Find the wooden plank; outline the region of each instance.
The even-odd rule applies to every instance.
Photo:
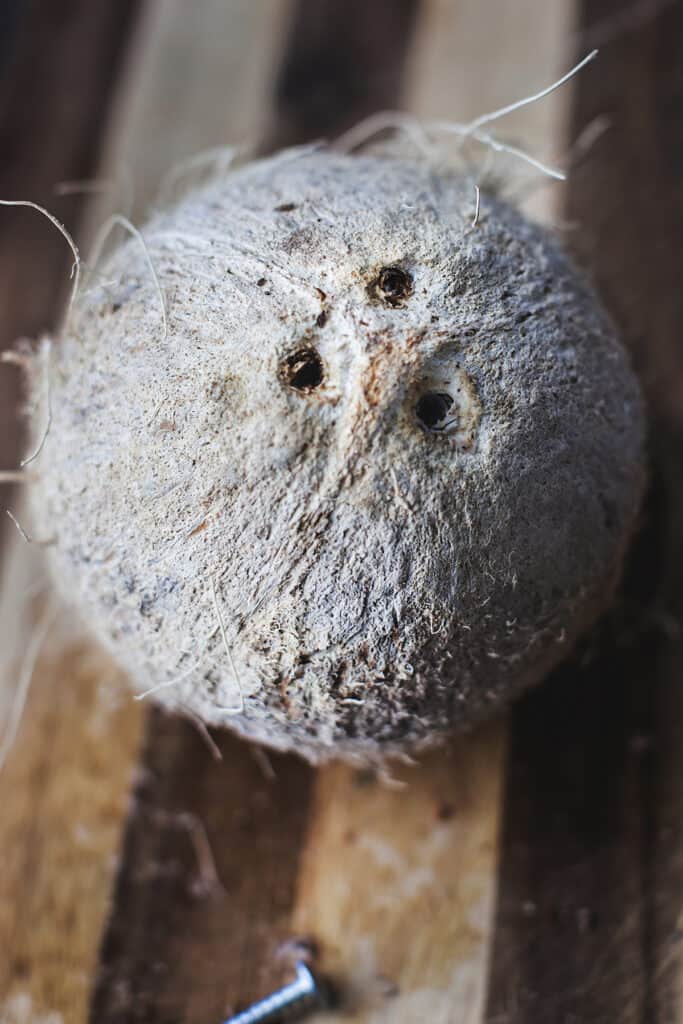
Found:
[[[484,8],[478,0],[429,0],[424,4],[414,54],[410,62],[410,106],[419,117],[465,122],[517,99],[554,80],[566,69],[567,41],[574,15],[574,4],[565,0],[547,0],[542,4],[529,0],[519,0],[512,4]],[[559,90],[545,101],[511,113],[499,127],[500,133],[547,157],[563,138],[562,125],[569,100],[569,90]]]
[[[264,149],[273,149],[321,138],[331,138],[379,109],[397,110],[403,106],[406,63],[421,6],[420,0],[375,0],[370,4],[363,0],[296,0],[283,58],[276,81],[273,123]]]
[[[83,1019],[93,961],[109,889],[116,838],[129,787],[133,750],[137,744],[134,713],[110,691],[111,666],[104,671],[93,650],[51,642],[37,668],[44,685],[33,686],[20,735],[0,775],[0,950],[0,1018],[8,1023],[44,1020],[46,1014],[60,1014],[66,1021]],[[27,199],[47,205],[79,235],[84,204],[77,196],[59,201],[52,190],[61,179],[89,177],[95,172],[110,103],[140,3],[127,0],[116,5],[93,5],[81,0],[65,0],[59,5],[27,4],[0,82],[0,198]],[[3,208],[0,217],[0,348],[9,347],[20,334],[32,335],[54,326],[69,282],[70,256],[62,238],[32,210]],[[36,582],[26,559],[5,559],[0,686],[3,732],[30,631],[27,588]],[[17,371],[5,366],[0,374],[0,467],[14,465],[19,441],[16,416],[19,399]],[[5,506],[8,492],[3,489],[0,501]]]
[[[371,1022],[450,1024],[455,1018],[471,1022],[481,1020],[494,895],[505,732],[497,723],[421,758],[419,764],[392,768],[393,784],[339,764],[327,767],[318,774],[310,837],[301,861],[298,897],[293,920],[295,933],[313,936],[319,952],[319,964],[341,987],[342,1006],[335,1019],[340,1024]],[[311,1024],[329,1018],[312,1016]]]
[[[138,710],[125,695],[125,681],[87,647],[49,645],[36,669],[36,677],[18,741],[0,776],[0,861],[0,950],[0,1019],[5,1024],[25,1024],[46,1014],[58,1014],[67,1022],[84,1021],[100,933],[108,901],[121,822],[128,800],[138,739]]]
[[[110,141],[107,165],[120,182],[119,202],[128,200],[126,189],[133,189],[132,217],[138,224],[158,198],[159,186],[171,170],[202,151],[230,144],[255,148],[266,129],[274,62],[279,58],[288,5],[276,0],[202,0],[200,17],[188,17],[187,0],[155,0],[149,3],[149,14],[125,98]]]
[[[430,0],[424,3],[414,53],[410,62],[410,109],[421,118],[464,122],[528,95],[556,79],[568,69],[568,39],[575,12],[575,0],[515,0],[514,4],[498,4],[495,10],[477,0]],[[566,122],[571,93],[570,85],[551,94],[541,102],[515,110],[496,126],[496,135],[553,164],[565,164]],[[515,203],[536,220],[551,224],[558,218],[563,190],[559,184],[513,162],[506,173],[512,180],[501,182],[503,195],[512,194]],[[482,148],[482,166],[490,154]],[[519,188],[524,179],[528,188]],[[493,163],[500,170],[500,160]]]
[[[680,159],[683,104],[683,64],[678,43],[683,35],[682,5],[650,5],[650,21],[628,22],[617,0],[582,0],[581,11],[582,45],[600,36],[606,42],[599,59],[576,83],[572,125],[576,133],[598,115],[608,115],[611,129],[568,183],[568,216],[576,224],[575,247],[588,264],[631,349],[648,394],[652,416],[653,483],[641,537],[631,559],[620,606],[603,627],[601,642],[585,667],[577,660],[517,707],[513,716],[496,940],[487,1020],[543,1023],[552,1020],[619,1022],[683,1020],[681,917],[683,776],[680,624],[683,509],[681,487],[683,369],[680,347],[683,313],[679,276],[683,207],[683,164]]]
[[[622,650],[618,656],[609,642],[604,653],[583,670],[573,662],[515,709],[512,720],[495,948],[490,987],[489,1020],[560,1020],[574,1014],[577,1020],[632,1022],[641,1020],[644,985],[641,956],[644,941],[642,912],[643,878],[641,857],[643,838],[638,810],[646,784],[636,738],[649,735],[649,711],[627,680],[647,670],[647,654],[634,661],[634,651]]]
[[[154,709],[148,717],[139,779],[127,828],[112,914],[102,950],[100,970],[91,1011],[93,1021],[153,1024],[158,1021],[217,1022],[282,979],[290,964],[277,958],[278,947],[290,937],[290,919],[298,867],[297,855],[307,823],[313,772],[299,759],[271,754],[268,761],[253,755],[250,748],[225,732],[218,740],[222,761],[218,763],[192,723]]]

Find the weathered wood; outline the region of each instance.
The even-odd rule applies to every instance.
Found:
[[[197,6],[197,16],[188,16],[187,0],[147,0],[148,14],[126,93],[109,147],[109,173],[120,179],[119,202],[132,199],[132,215],[136,224],[146,217],[159,195],[159,187],[168,174],[203,152],[224,146],[255,147],[265,131],[270,112],[273,67],[281,53],[281,37],[288,23],[289,5],[275,0],[203,0]]]
[[[580,23],[586,42],[599,33],[606,42],[599,59],[576,82],[573,118],[575,134],[601,114],[610,117],[610,129],[568,184],[568,216],[576,224],[575,247],[589,267],[632,352],[647,391],[652,414],[653,479],[641,536],[630,562],[619,608],[603,627],[603,634],[585,666],[576,660],[520,705],[513,714],[498,914],[488,1016],[489,1021],[541,1022],[572,1019],[593,1023],[683,1020],[681,913],[683,788],[680,614],[680,573],[683,566],[680,469],[683,459],[683,367],[679,342],[683,325],[683,299],[680,285],[680,240],[683,230],[683,168],[681,144],[683,117],[683,64],[678,43],[683,36],[682,5],[652,5],[649,22],[628,23],[617,0],[583,0]]]
[[[59,1011],[66,1021],[83,1019],[112,875],[112,858],[125,805],[137,736],[130,702],[120,702],[108,689],[111,667],[104,671],[92,651],[52,645],[39,663],[18,740],[0,775],[0,1018],[9,1022],[35,1020],[48,1011]],[[58,198],[53,189],[60,180],[87,177],[95,172],[114,88],[140,4],[132,0],[113,5],[95,5],[79,0],[64,0],[59,4],[25,4],[0,77],[0,199],[28,199],[49,207],[78,235],[84,206],[80,197]],[[35,211],[2,207],[0,214],[0,350],[9,347],[19,335],[34,335],[55,325],[69,282],[71,258],[63,239]],[[14,466],[19,444],[18,420],[19,384],[16,368],[0,367],[0,469]],[[3,619],[0,700],[3,737],[7,711],[18,676],[26,637],[19,627],[13,636]],[[19,620],[26,617],[26,574],[8,574],[5,558],[5,602],[12,602]],[[8,503],[8,491],[0,488],[0,508]]]
[[[406,60],[422,0],[375,0],[370,4],[363,0],[298,0],[294,6],[286,47],[275,86],[275,105],[273,126],[265,148],[272,149],[320,138],[329,138],[380,109],[397,110],[404,104]]]
[[[415,51],[410,60],[412,86],[409,99],[411,108],[419,117],[464,123],[533,92],[566,72],[570,58],[568,43],[574,16],[574,0],[522,0],[493,7],[478,0],[425,0],[418,28]],[[552,162],[564,163],[567,112],[572,89],[571,84],[538,102],[511,112],[495,128],[500,137]],[[529,215],[545,223],[555,221],[561,204],[562,186],[519,164],[511,163],[511,182],[501,181],[504,196],[510,188],[515,203]],[[522,173],[528,186],[520,187]],[[488,156],[482,148],[482,163]]]
[[[0,967],[0,1011],[14,1024],[57,1010],[68,1024],[129,1020],[210,1022],[283,980],[288,962],[275,956],[280,939],[298,936],[318,940],[320,965],[341,981],[346,1002],[339,1021],[476,1021],[483,1018],[505,731],[501,722],[412,768],[395,769],[404,792],[338,765],[315,773],[293,758],[272,757],[275,778],[248,745],[219,736],[224,762],[216,764],[191,724],[149,714],[143,758],[136,758],[141,709],[93,655],[48,653],[39,666],[17,746],[0,781],[0,948],[10,952]],[[637,34],[609,33],[618,5],[603,3],[583,16],[600,19],[606,45],[599,63],[581,78],[570,138],[597,114],[613,114],[615,122],[571,185],[569,216],[582,224],[576,234],[632,344],[655,410],[656,483],[621,616],[587,667],[569,666],[515,714],[494,958],[486,1017],[493,1024],[560,1021],[676,1021],[683,1005],[678,934],[683,872],[681,726],[681,647],[665,635],[680,617],[682,382],[677,344],[681,325],[676,258],[681,226],[679,117],[680,67],[672,50],[680,33],[680,8],[670,4],[658,22],[640,23]],[[516,80],[492,74],[499,46],[488,8],[473,1],[421,0],[419,20],[410,4],[342,5],[338,21],[326,4],[300,3],[280,81],[278,115],[286,127],[270,132],[270,144],[331,134],[378,106],[396,106],[401,96],[424,114],[470,115],[528,90],[554,74],[572,5],[552,1],[532,32],[534,2],[517,5],[514,12]],[[183,0],[160,0],[131,83],[136,114],[125,103],[108,165],[133,152],[144,179],[137,196],[151,196],[168,161],[182,155],[159,74],[178,80],[178,55],[190,50],[182,147],[236,141],[230,130],[216,139],[219,104],[235,104],[245,59],[226,61],[224,86],[216,53],[204,81],[197,80],[202,35],[183,25]],[[131,772],[137,764],[138,776],[92,1003],[87,1003]],[[303,71],[320,41],[320,73],[330,91],[330,38],[339,45],[339,96],[321,123],[313,80],[302,90]],[[271,58],[260,56],[243,122],[246,133],[265,121],[263,75]],[[274,32],[273,6],[239,1],[253,53],[258,25]],[[57,235],[49,244],[60,266],[54,291],[67,287],[68,255]],[[219,0],[207,0],[206,30],[230,20]],[[535,112],[539,139],[557,118]],[[47,240],[51,229],[36,217],[31,229]],[[408,40],[420,29],[417,62]],[[513,134],[525,139],[528,122],[519,120]],[[58,210],[46,184],[43,202]],[[200,114],[215,89],[215,108]],[[33,217],[22,210],[21,235]],[[655,610],[643,625],[642,605]],[[83,177],[73,168],[55,177]]]
[[[310,835],[301,858],[298,895],[293,918],[294,933],[313,936],[319,951],[319,965],[340,987],[341,1005],[335,1019],[340,1024],[387,1021],[397,1024],[450,1024],[456,1019],[473,1022],[482,1018],[494,892],[505,733],[500,721],[467,738],[457,738],[446,748],[422,757],[417,765],[391,768],[394,786],[343,765],[332,765],[318,772]]]
[[[299,852],[304,841],[313,779],[312,771],[299,759],[272,755],[267,760],[225,732],[217,741],[223,760],[217,763],[205,741],[190,722],[154,709],[148,717],[139,779],[126,832],[112,912],[101,954],[101,966],[92,1005],[93,1022],[216,1022],[281,981],[289,963],[277,959],[278,946],[291,937],[291,909],[294,902]]]
[[[647,787],[639,738],[649,735],[649,715],[644,693],[627,685],[630,678],[647,680],[647,656],[623,649],[617,655],[611,645],[584,670],[574,661],[515,709],[511,725],[510,756],[506,777],[506,806],[494,958],[490,986],[490,1021],[564,1020],[568,1015],[596,1023],[640,1021],[645,987],[641,959],[644,940],[642,910],[644,880],[642,859],[643,823],[638,813]]]
[[[27,1024],[49,1013],[59,1013],[67,1023],[84,1021],[114,870],[114,858],[133,777],[138,737],[139,710],[125,694],[125,681],[89,648],[69,646],[60,650],[50,643],[36,668],[35,677],[19,736],[0,778],[0,1019],[5,1024]],[[14,682],[16,671],[7,676]]]
[[[484,5],[478,0],[423,0],[421,15],[418,21],[415,48],[409,59],[411,85],[408,98],[411,107],[418,116],[430,119],[448,119],[463,123],[515,100],[552,81],[565,70],[570,59],[567,43],[574,16],[574,4],[565,0],[546,0],[541,4],[532,0],[518,0],[513,4]],[[558,90],[544,101],[512,112],[498,126],[499,134],[546,156],[561,145],[565,113],[572,89]]]

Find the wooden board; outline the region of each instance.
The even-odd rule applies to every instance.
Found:
[[[138,736],[133,706],[122,694],[123,679],[112,674],[102,675],[102,664],[86,648],[70,646],[60,652],[47,646],[45,659],[37,667],[37,675],[60,683],[60,689],[37,687],[24,720],[21,738],[4,770],[1,783],[0,849],[3,855],[0,876],[0,947],[6,952],[0,960],[0,1019],[13,1024],[28,1010],[28,1022],[49,1011],[59,1011],[67,1021],[86,1019],[92,977],[97,965],[97,951],[116,863],[114,854],[119,843],[121,818],[126,812],[133,777]]]
[[[291,969],[285,940],[313,940],[322,968],[337,980],[343,999],[339,1022],[435,1022],[682,1021],[680,944],[682,834],[679,673],[682,659],[673,632],[680,615],[680,395],[683,379],[677,360],[681,313],[674,279],[681,210],[681,170],[675,140],[680,114],[679,4],[660,4],[626,17],[602,0],[544,3],[520,0],[512,17],[476,0],[355,3],[202,2],[203,19],[187,19],[180,0],[148,4],[107,148],[105,176],[133,164],[137,211],[152,198],[168,164],[206,146],[264,136],[266,146],[329,134],[373,109],[403,104],[422,113],[466,117],[542,86],[599,36],[606,50],[589,77],[512,123],[513,135],[559,153],[596,116],[607,112],[616,122],[569,184],[567,218],[580,222],[575,236],[622,324],[648,385],[655,418],[655,488],[616,624],[608,627],[587,669],[574,662],[517,708],[510,724],[500,721],[411,767],[395,767],[393,783],[337,765],[315,772],[293,757],[264,756],[228,735],[215,735],[220,763],[194,724],[149,711],[139,754],[143,706],[132,702],[102,657],[71,642],[49,645],[36,673],[19,740],[0,780],[0,854],[0,947],[11,951],[0,973],[0,1021],[44,1021],[216,1021],[285,979]],[[15,611],[26,575],[14,558],[4,603]],[[660,256],[643,270],[641,247],[630,234],[633,209],[638,230]],[[46,264],[56,280],[68,261],[57,243]],[[535,208],[550,220],[558,213],[545,189]],[[225,100],[247,90],[244,103]]]
[[[70,643],[49,644],[35,674],[43,683],[33,688],[18,741],[0,776],[0,1016],[4,1024],[56,1023],[53,1011],[68,1021],[86,1020],[90,985],[114,868],[114,858],[135,762],[137,708],[124,698],[110,667],[96,666],[92,653]],[[96,6],[85,0],[60,0],[59,4],[23,5],[0,84],[0,198],[28,199],[51,208],[81,240],[83,205],[81,196],[57,197],[54,188],[60,182],[95,175],[110,104],[139,5],[131,0]],[[21,335],[31,336],[55,326],[69,284],[70,254],[60,234],[33,210],[2,208],[0,215],[0,350],[7,348]],[[3,561],[3,593],[0,611],[0,720],[6,725],[25,651],[30,642],[30,596],[41,582],[40,568],[26,550],[17,550]],[[0,377],[0,469],[15,465],[19,440],[17,412],[21,395],[16,368],[1,366]],[[4,507],[17,499],[0,487],[0,508]],[[18,536],[11,526],[14,547]]]
[[[683,301],[674,281],[680,270],[680,242],[683,232],[683,57],[677,41],[683,38],[683,4],[651,5],[649,18],[624,19],[622,5],[611,0],[582,0],[578,43],[584,48],[602,38],[601,57],[575,82],[572,123],[575,135],[598,117],[609,117],[610,128],[569,181],[567,217],[574,224],[573,247],[596,280],[630,350],[645,386],[650,408],[651,489],[619,602],[582,662],[578,657],[517,706],[512,718],[499,903],[489,1011],[491,1018],[523,1022],[572,1019],[596,1022],[677,1021],[683,1016],[683,885],[683,814],[681,586],[683,423],[683,367],[680,347]]]

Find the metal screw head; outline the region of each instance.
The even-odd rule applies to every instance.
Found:
[[[296,1019],[311,1010],[325,1005],[327,1001],[325,991],[305,962],[301,961],[296,964],[296,979],[292,982],[227,1020],[223,1024],[263,1024],[284,1018]]]

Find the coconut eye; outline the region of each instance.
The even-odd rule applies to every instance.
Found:
[[[287,357],[281,365],[280,377],[285,385],[300,392],[308,393],[316,389],[322,384],[324,377],[324,370],[322,360],[318,352],[313,348],[308,347],[299,349]]]
[[[399,306],[412,293],[413,283],[411,275],[401,267],[389,266],[381,269],[376,281],[376,290],[383,301],[392,306]]]
[[[420,397],[415,408],[415,414],[418,422],[423,429],[431,433],[437,433],[442,432],[456,422],[456,418],[451,412],[454,400],[450,394],[443,392],[429,391]]]

